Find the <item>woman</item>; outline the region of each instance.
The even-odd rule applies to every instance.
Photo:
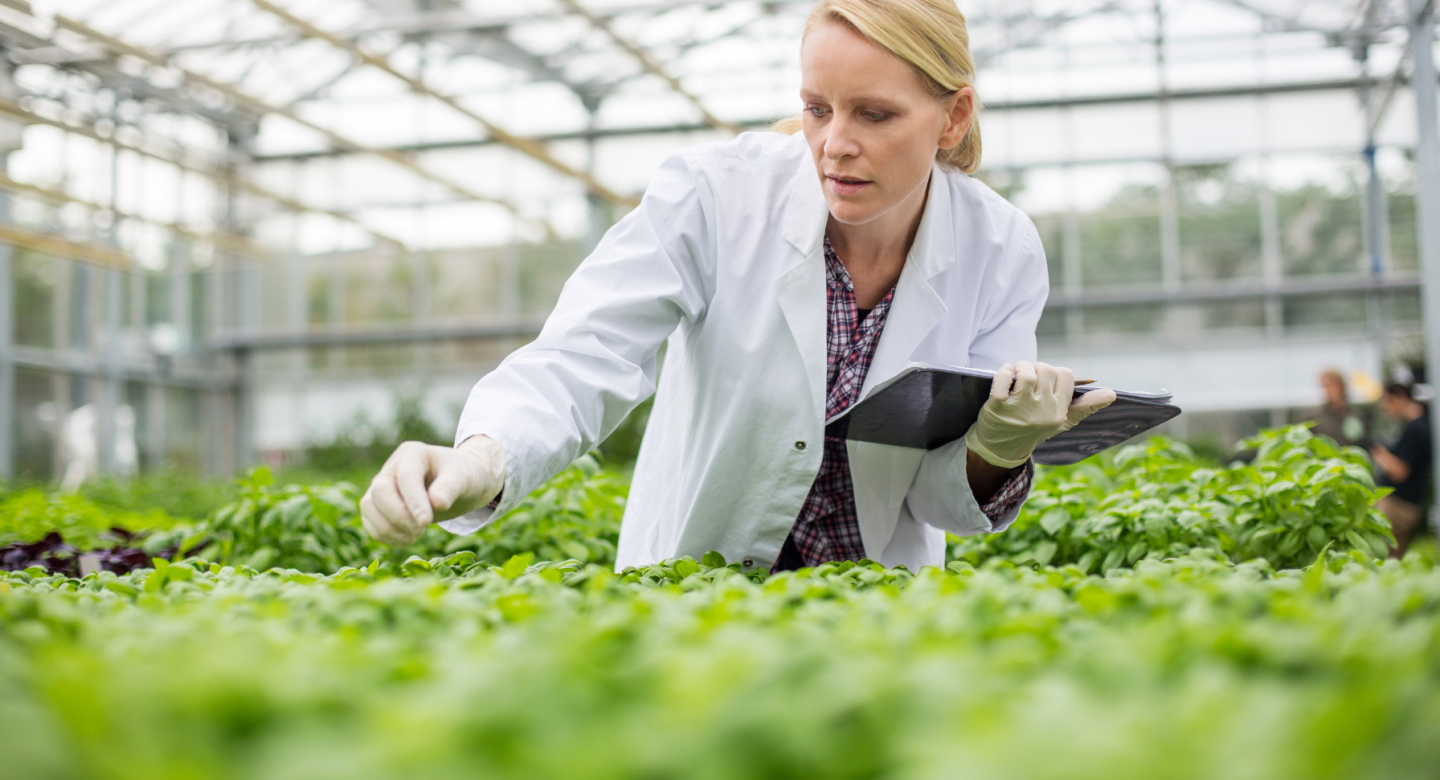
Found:
[[[571,277],[541,335],[477,384],[461,416],[455,450],[407,442],[393,454],[361,501],[365,525],[378,540],[407,544],[435,519],[452,532],[469,533],[511,509],[528,493],[597,444],[655,389],[657,351],[668,338],[665,366],[637,465],[621,532],[617,568],[716,550],[731,561],[774,570],[863,557],[912,568],[943,563],[944,535],[1000,531],[1013,521],[1029,489],[1033,447],[1113,400],[1111,392],[1088,392],[1072,405],[1073,374],[1034,361],[1034,331],[1049,289],[1039,236],[1025,215],[970,176],[981,159],[974,75],[963,18],[951,0],[821,0],[808,19],[802,50],[802,116],[767,132],[681,151],[662,164],[638,208],[614,227]],[[998,369],[990,398],[967,437],[932,452],[825,438],[823,422],[914,361]]]

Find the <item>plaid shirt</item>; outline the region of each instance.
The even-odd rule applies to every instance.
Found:
[[[858,560],[866,557],[859,527],[845,439],[826,436],[821,467],[773,571],[820,565],[827,561]],[[840,413],[858,400],[870,366],[894,296],[894,287],[862,320],[851,279],[827,238],[824,244],[827,286],[827,386],[826,419]],[[994,522],[1011,513],[1028,495],[1034,468],[1028,463],[1010,477],[994,498],[980,508]]]

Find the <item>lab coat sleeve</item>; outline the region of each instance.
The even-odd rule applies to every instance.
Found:
[[[1036,360],[1036,327],[1048,295],[1048,277],[1043,248],[1032,222],[1018,216],[1006,244],[1012,248],[986,277],[986,283],[994,289],[981,291],[982,311],[976,336],[970,345],[970,367],[996,370],[1001,364]],[[968,452],[963,438],[926,453],[905,500],[915,519],[959,536],[1003,531],[1014,522],[1024,501],[1017,502],[1011,511],[992,521],[981,509],[969,485],[966,466]]]
[[[449,531],[468,534],[509,511],[544,482],[600,443],[634,407],[654,393],[656,384],[656,355],[661,345],[682,322],[692,322],[703,316],[713,280],[710,215],[713,198],[682,155],[675,155],[662,164],[638,207],[612,228],[566,283],[552,314],[535,341],[513,353],[474,387],[462,412],[455,442],[483,433],[502,444],[506,459],[505,484],[499,504],[441,524]]]

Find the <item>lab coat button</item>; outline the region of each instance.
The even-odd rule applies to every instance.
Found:
[[[806,441],[796,441],[794,446],[796,450],[802,451],[806,449]]]
[[[752,568],[756,563],[750,558],[745,558],[742,562],[742,566],[745,568]]]

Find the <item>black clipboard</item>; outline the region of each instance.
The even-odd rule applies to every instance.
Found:
[[[962,438],[977,418],[981,407],[988,397],[994,372],[977,369],[914,365],[874,388],[864,399],[826,422],[826,436],[930,450]],[[1117,401],[1091,415],[1074,428],[1043,442],[1034,453],[1035,462],[1048,465],[1071,464],[1131,439],[1179,415],[1182,410],[1170,403],[1171,395],[1116,391]],[[1087,386],[1076,388],[1076,396],[1101,388]]]

